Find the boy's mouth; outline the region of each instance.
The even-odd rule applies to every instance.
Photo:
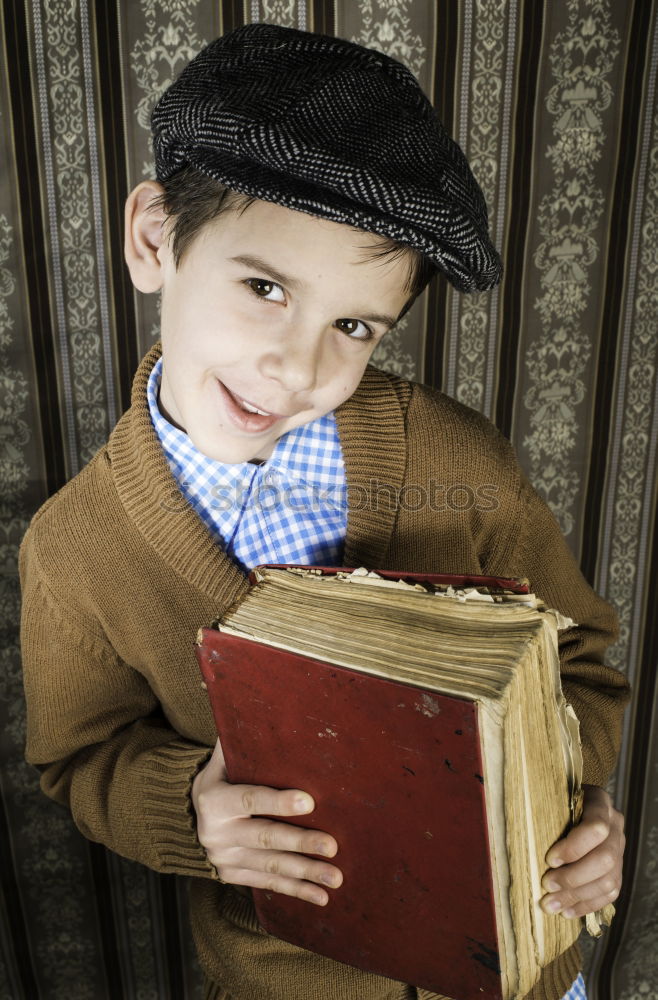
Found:
[[[279,420],[286,418],[282,415],[270,413],[259,408],[254,404],[244,399],[231,391],[217,378],[217,382],[223,399],[225,408],[232,421],[242,430],[258,433],[266,430]]]
[[[265,416],[272,416],[273,414],[267,412],[259,409],[259,408],[245,400],[238,397],[233,397],[236,398],[240,406],[248,412],[255,413]]]

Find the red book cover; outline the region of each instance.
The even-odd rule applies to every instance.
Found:
[[[502,995],[480,742],[477,703],[333,664],[213,628],[204,628],[196,650],[223,747],[229,781],[305,790],[317,803],[313,814],[288,821],[329,832],[340,845],[336,860],[345,881],[323,908],[278,893],[252,890],[259,920],[268,933],[342,962],[462,1000],[501,1000]],[[528,581],[494,577],[376,571],[380,577],[438,587],[487,588],[492,592],[529,593]],[[334,567],[287,567],[271,564],[254,570],[251,583],[259,583],[258,569],[300,569],[326,575],[352,571]]]
[[[498,1000],[502,998],[476,704],[334,665],[212,629],[204,629],[197,653],[213,708],[230,781],[306,790],[315,798],[316,808],[309,817],[295,817],[290,822],[331,832],[340,846],[335,861],[344,874],[343,886],[330,892],[330,901],[323,909],[294,898],[261,890],[252,891],[259,920],[268,933],[340,961],[462,1000]]]

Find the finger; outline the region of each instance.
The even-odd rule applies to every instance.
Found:
[[[604,789],[597,786],[585,785],[584,790],[583,814],[580,822],[570,831],[568,835],[551,847],[546,856],[547,863],[553,868],[576,861],[595,848],[607,838],[613,826],[623,830],[623,816],[613,807],[611,797]]]
[[[213,798],[226,780],[226,772],[223,752],[218,738],[213,751],[207,762],[202,766],[194,777],[191,789],[191,796],[198,826],[203,827],[202,814],[208,802],[208,797]]]
[[[286,852],[238,849],[225,853],[225,861],[219,866],[223,872],[231,869],[238,870],[247,870],[260,873],[265,876],[280,876],[338,889],[343,880],[342,871],[333,865],[298,854]]]
[[[621,879],[621,861],[623,850],[617,836],[610,836],[604,843],[590,852],[579,861],[564,865],[558,869],[552,869],[546,872],[542,880],[542,886],[548,892],[569,892],[604,879]],[[615,886],[609,885],[609,891]]]
[[[257,848],[263,850],[275,850],[308,855],[319,855],[323,857],[334,857],[339,849],[336,840],[330,835],[321,831],[305,829],[274,820],[250,818],[249,820],[240,820],[234,824],[232,833],[235,844],[243,848]]]
[[[615,884],[612,889],[606,888],[612,883],[607,879],[602,879],[585,887],[580,892],[552,894],[544,897],[541,901],[541,905],[546,912],[553,913],[559,913],[568,918],[576,916],[582,916],[600,909],[618,898],[620,890],[620,883]]]
[[[262,889],[301,899],[319,906],[325,906],[329,900],[329,895],[326,890],[313,883],[282,875],[275,875],[260,871],[222,866],[218,872],[223,881],[236,885]]]
[[[313,811],[315,804],[311,796],[301,790],[279,790],[264,786],[243,784],[226,785],[224,793],[225,799],[224,809],[236,816],[240,815],[249,816],[288,816],[308,814]]]
[[[590,820],[583,820],[570,831],[568,835],[551,847],[546,856],[546,863],[553,868],[557,868],[578,861],[603,843],[608,837],[610,833],[610,824],[609,819],[598,818]]]

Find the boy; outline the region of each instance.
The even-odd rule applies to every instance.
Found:
[[[548,853],[544,905],[570,916],[597,910],[619,894],[623,823],[602,787],[614,763],[626,686],[623,678],[600,661],[615,632],[614,613],[586,586],[547,508],[524,479],[508,444],[483,417],[428,389],[366,367],[372,351],[438,268],[461,290],[492,287],[500,277],[500,262],[489,240],[484,201],[460,150],[449,140],[411,74],[391,59],[342,40],[255,24],[208,45],[161,98],[152,120],[158,181],[139,184],[126,203],[126,258],[133,282],[142,293],[162,290],[161,345],[147,354],[135,378],[131,408],[91,464],[38,512],[22,545],[23,641],[28,717],[28,759],[41,768],[43,791],[69,806],[83,834],[161,871],[190,875],[193,930],[207,981],[207,998],[268,1000],[395,1000],[431,994],[330,961],[267,936],[256,923],[249,890],[261,886],[324,906],[341,884],[340,847],[330,834],[296,828],[294,816],[314,809],[305,791],[229,785],[192,648],[197,629],[225,610],[248,588],[245,569],[268,560],[529,577],[538,595],[580,623],[562,639],[563,684],[582,724],[587,787],[584,820]],[[410,485],[486,487],[496,502],[459,511],[381,503]],[[547,1000],[577,996],[578,953],[574,948],[548,968],[530,996]],[[265,487],[288,503],[257,502]]]

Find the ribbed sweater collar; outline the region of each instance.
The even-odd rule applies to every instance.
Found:
[[[248,585],[244,573],[219,547],[197,515],[186,505],[171,474],[149,416],[146,388],[151,369],[161,354],[160,344],[155,344],[140,364],[133,383],[131,407],[116,426],[108,445],[114,483],[127,516],[147,542],[172,569],[219,604],[235,599]],[[369,365],[354,395],[336,410],[336,420],[344,457],[348,489],[349,507],[344,563],[348,566],[380,567],[394,528],[395,505],[375,501],[375,490],[399,491],[403,483],[406,458],[403,410],[390,378]]]

